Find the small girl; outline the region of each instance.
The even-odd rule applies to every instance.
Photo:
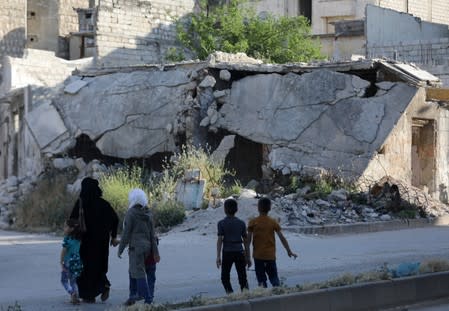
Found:
[[[61,275],[61,282],[65,289],[71,296],[71,303],[76,304],[80,303],[78,296],[78,289],[76,281],[83,268],[82,262],[79,253],[81,241],[81,233],[78,220],[73,219],[69,219],[65,222],[64,229],[64,238],[60,257],[62,270]]]

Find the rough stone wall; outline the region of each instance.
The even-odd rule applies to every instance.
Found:
[[[58,52],[57,56],[67,59],[69,58],[69,42],[67,37],[71,32],[75,32],[79,31],[78,16],[74,8],[89,8],[89,0],[60,0],[58,14],[59,36],[58,44],[59,44]]]
[[[446,109],[442,109],[435,103],[429,102],[425,102],[425,89],[420,89],[415,96],[404,114],[402,115],[397,124],[383,145],[374,156],[364,173],[364,176],[368,176],[371,180],[377,180],[386,175],[395,176],[395,177],[411,184],[412,182],[412,132],[413,118],[416,118],[436,121],[436,142],[435,151],[429,151],[436,154],[434,174],[432,181],[427,187],[430,195],[443,201],[441,196],[444,192],[440,189],[447,189],[449,185],[449,178],[447,174],[449,155],[449,145],[448,141],[449,135],[449,113]]]
[[[139,1],[135,0],[101,0],[98,8],[97,31],[96,41],[97,49],[97,65],[101,67],[112,67],[163,62],[167,49],[174,45],[176,34],[173,22],[176,17],[182,16],[192,11],[194,6],[194,0]]]
[[[89,0],[29,0],[27,10],[28,17],[27,26],[28,37],[27,48],[47,50],[55,52],[58,57],[68,59],[69,55],[69,42],[67,37],[69,33],[78,31],[78,15],[72,8],[89,8]]]
[[[22,56],[26,41],[26,0],[2,0],[0,3],[0,85],[2,80],[1,75],[2,60],[5,55],[9,55],[18,57]]]
[[[74,9],[75,8],[89,8],[89,0],[60,0],[58,15],[59,21],[59,36],[67,36],[70,32],[74,32],[78,31],[79,26],[78,21],[78,15]]]

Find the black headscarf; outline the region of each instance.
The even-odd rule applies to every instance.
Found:
[[[98,198],[102,197],[102,190],[100,189],[98,180],[94,179],[90,177],[87,177],[82,180],[81,185],[80,198],[85,202],[91,202]]]

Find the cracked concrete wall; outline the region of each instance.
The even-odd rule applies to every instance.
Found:
[[[95,77],[75,95],[65,94],[54,100],[71,135],[69,142],[74,146],[74,138],[81,134],[87,134],[94,142],[103,155],[121,158],[148,157],[159,152],[172,152],[176,150],[175,139],[178,134],[185,131],[185,125],[178,122],[184,118],[190,108],[191,94],[197,84],[191,81],[189,68],[181,68],[177,70],[167,71],[151,70],[128,73],[119,73]]]
[[[364,98],[365,90],[371,83],[355,76],[324,70],[320,70],[302,75],[290,73],[283,76],[276,74],[250,76],[233,83],[229,101],[219,111],[220,117],[217,122],[217,126],[256,142],[271,145],[270,164],[273,169],[289,172],[299,172],[308,167],[323,167],[344,175],[359,176],[363,173],[376,150],[381,146],[416,93],[416,89],[403,83],[393,83],[379,90],[375,97]]]

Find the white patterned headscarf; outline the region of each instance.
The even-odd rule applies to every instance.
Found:
[[[138,204],[144,207],[147,206],[148,206],[148,200],[147,196],[143,190],[138,188],[134,189],[133,189],[129,192],[128,199],[129,204],[128,208],[130,208]]]

